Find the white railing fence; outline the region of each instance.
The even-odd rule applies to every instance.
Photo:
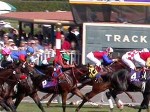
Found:
[[[35,64],[37,65],[41,65],[44,60],[48,60],[48,63],[51,64],[52,64],[53,61],[55,56],[53,52],[54,51],[46,51],[45,53],[45,51],[42,53],[36,53],[34,56],[35,60]],[[81,53],[79,51],[75,50],[69,50],[71,51],[67,51],[67,52],[70,56],[70,62],[69,60],[68,64],[72,64],[76,63],[78,65],[82,63],[80,63],[81,61]],[[64,51],[61,51],[62,54],[66,52]]]

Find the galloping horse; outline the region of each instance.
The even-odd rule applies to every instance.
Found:
[[[13,100],[12,99],[12,95],[14,91],[14,87],[19,81],[19,79],[21,75],[20,68],[19,70],[18,65],[15,64],[17,63],[11,63],[13,64],[6,66],[8,67],[4,69],[0,69],[0,98],[2,106],[6,111],[9,111],[10,109],[14,112],[16,112],[16,111]]]
[[[86,98],[90,99],[99,93],[104,91],[108,89],[115,88],[116,88],[121,91],[123,91],[127,89],[126,82],[127,84],[127,80],[124,81],[124,83],[119,85],[118,83],[127,76],[125,75],[128,74],[129,68],[124,64],[123,63],[121,60],[116,61],[118,62],[113,63],[110,65],[104,68],[108,68],[108,73],[107,71],[106,75],[102,76],[103,80],[102,82],[98,82],[98,83],[94,80],[93,79],[92,90],[90,92],[86,93]],[[88,101],[87,99],[83,99],[82,103],[77,107],[76,111],[79,112],[80,108],[84,105],[84,103]],[[112,83],[112,81],[116,82],[117,83]]]
[[[147,109],[147,112],[149,112],[149,108],[150,94],[150,71],[149,69],[145,71],[141,71],[138,73],[144,73],[146,76],[146,78],[147,80],[142,81],[144,80],[131,81],[131,77],[130,73],[127,73],[123,79],[121,80],[125,80],[125,82],[123,81],[118,82],[118,86],[119,85],[123,83],[124,83],[126,89],[123,90],[129,92],[142,92],[143,96],[143,100],[141,104],[138,112],[141,112],[142,109]],[[119,94],[123,92],[123,91],[121,91],[116,88],[112,89],[110,89],[110,91],[106,93],[107,98],[110,99],[111,95],[112,96],[117,104],[118,107],[124,105],[120,102],[121,100],[117,98],[117,94]],[[115,83],[113,80],[112,83]],[[111,109],[113,109],[112,107]]]
[[[79,90],[86,86],[87,85],[88,85],[92,86],[93,84],[93,82],[91,78],[89,77],[90,75],[89,76],[85,76],[85,75],[81,78],[83,80],[80,81],[80,85],[78,87]],[[87,65],[89,66],[89,70],[92,77],[93,76],[95,76],[93,75],[97,73],[96,70],[96,66],[92,65]],[[54,94],[53,92],[53,94],[49,100],[47,104],[47,107],[50,107],[51,101],[59,94]],[[45,95],[39,100],[47,99],[45,98],[49,97],[52,93],[49,93]],[[133,102],[135,102],[135,100],[129,93],[125,92],[132,101]],[[68,99],[72,98],[74,95],[73,93],[72,95],[67,98]]]
[[[80,80],[83,75],[88,75],[89,71],[88,66],[82,65],[83,66],[79,66],[75,68],[73,68],[64,72],[62,76],[59,78],[58,85],[53,87],[51,87],[43,88],[42,83],[48,76],[49,79],[51,74],[52,76],[53,71],[53,67],[49,67],[49,75],[46,74],[44,77],[42,74],[42,76],[37,73],[34,68],[31,67],[26,64],[26,70],[25,68],[26,73],[30,71],[30,73],[33,75],[30,75],[33,82],[33,85],[39,90],[43,92],[50,93],[56,93],[61,94],[62,98],[62,102],[63,112],[67,111],[66,110],[66,104],[67,94],[70,92],[75,94],[83,99],[86,99],[86,97],[81,93],[77,87],[77,84]]]
[[[16,98],[15,103],[15,104],[16,109],[24,97],[29,96],[31,97],[40,109],[42,112],[46,112],[45,111],[40,101],[39,97],[37,93],[37,90],[36,85],[32,84],[34,83],[31,78],[32,77],[34,77],[31,75],[36,73],[32,73],[36,71],[34,70],[31,71],[25,67],[28,65],[25,61],[25,63],[21,63],[21,67],[22,66],[20,69],[23,74],[24,72],[24,75],[28,78],[26,78],[20,82],[18,83],[17,88],[17,92],[14,96],[15,100]],[[54,70],[49,70],[52,71]]]

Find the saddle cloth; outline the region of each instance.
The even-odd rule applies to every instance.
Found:
[[[49,81],[50,80],[46,80],[42,81],[42,87],[45,88],[57,86],[58,83],[57,80],[53,80]]]

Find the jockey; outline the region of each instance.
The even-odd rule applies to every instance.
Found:
[[[70,60],[70,56],[66,53],[65,54],[61,54],[55,57],[53,64],[54,64],[54,77],[57,77],[62,74],[62,69],[63,71],[69,68],[75,67],[75,65],[71,65],[67,64],[67,60],[68,62]]]
[[[11,50],[7,48],[3,48],[1,52],[3,57],[1,64],[1,67],[5,68],[6,66],[7,68],[7,65],[12,63],[13,61],[10,55],[11,54]]]
[[[96,51],[88,53],[87,56],[88,59],[93,62],[99,67],[101,66],[101,61],[103,61],[105,65],[108,65],[115,61],[118,61],[115,59],[111,59],[113,60],[109,59],[110,54],[114,51],[113,50],[111,47],[109,47],[104,51]]]
[[[26,60],[29,56],[30,58],[34,52],[34,49],[31,47],[27,47],[27,49],[25,50],[16,51],[12,51],[11,56],[14,61],[20,61],[18,60],[25,62]],[[27,60],[27,61],[31,61],[29,60]]]
[[[111,59],[109,58],[111,54],[113,51],[114,50],[110,47],[109,47],[104,51],[96,51],[88,53],[87,56],[88,59],[96,64],[97,68],[97,72],[101,72],[102,71],[101,68],[101,61],[103,61],[103,65],[108,65],[118,60],[116,59]],[[101,78],[101,75],[105,75],[101,73],[97,73],[99,74],[96,74],[96,78],[99,79]]]
[[[135,62],[136,62],[143,67],[143,70],[145,70],[145,69],[150,67],[150,52],[140,52],[140,53],[134,56],[134,58]],[[143,74],[141,79],[144,80],[146,79],[146,75],[144,74]]]
[[[143,67],[150,67],[149,60],[150,62],[150,52],[140,52],[140,53],[134,56],[134,60],[140,65]]]
[[[135,50],[130,51],[125,53],[122,57],[122,61],[131,69],[131,79],[134,78],[132,79],[137,79],[135,78],[136,74],[136,67],[133,61],[135,61],[135,57],[138,55],[140,55],[138,54],[144,52],[148,52],[150,51],[146,48],[143,48],[141,51]],[[132,78],[132,76],[133,76],[133,77]]]

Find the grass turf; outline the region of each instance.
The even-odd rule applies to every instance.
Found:
[[[41,112],[39,108],[37,107],[35,103],[21,103],[18,108],[17,111],[18,112]],[[109,112],[109,106],[96,107],[94,106],[84,106],[81,110],[80,112]],[[46,104],[41,104],[43,105],[46,112],[62,112],[62,109],[60,104],[51,104],[51,107],[49,108],[46,107]],[[121,111],[117,108],[114,108],[114,112],[137,112],[139,110],[128,107],[123,107],[125,108]],[[75,112],[76,106],[67,105],[66,112]],[[141,111],[144,112],[146,111]]]

